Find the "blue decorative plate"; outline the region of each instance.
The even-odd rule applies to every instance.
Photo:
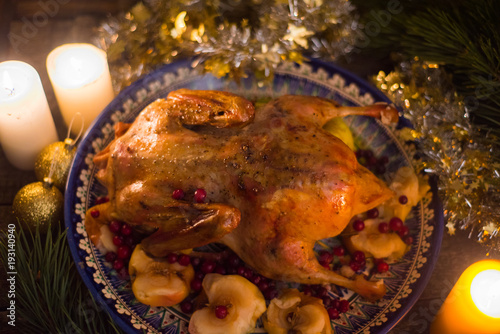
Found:
[[[210,75],[203,75],[190,67],[189,61],[181,61],[163,67],[139,80],[123,91],[108,105],[89,130],[79,146],[70,173],[65,194],[65,222],[68,229],[68,238],[72,254],[83,279],[97,301],[103,305],[112,316],[116,323],[128,333],[188,333],[189,315],[183,314],[178,307],[150,307],[136,301],[132,293],[130,282],[119,277],[116,272],[105,263],[103,255],[89,242],[84,225],[85,213],[106,190],[95,179],[96,170],[92,161],[95,154],[107,146],[114,136],[113,125],[120,121],[131,122],[144,107],[159,97],[164,97],[171,91],[181,88],[223,90],[231,91],[251,99],[262,97],[276,97],[286,94],[315,95],[333,99],[345,105],[365,105],[380,101],[390,102],[383,94],[353,75],[333,65],[315,61],[303,65],[283,64],[276,72],[273,84],[260,86],[252,75],[239,84],[225,79],[218,79]],[[389,331],[409,310],[419,297],[429,280],[439,251],[443,229],[442,209],[433,189],[413,209],[406,221],[414,238],[410,251],[398,262],[390,266],[390,271],[379,276],[384,279],[389,292],[383,299],[375,303],[367,302],[351,291],[339,289],[338,294],[350,301],[351,309],[332,322],[335,333],[384,333]],[[375,119],[359,116],[349,116],[344,119],[351,129],[357,143],[372,150],[377,156],[389,156],[388,174],[403,166],[411,166],[410,152],[411,148],[398,141],[391,131]],[[335,238],[322,241],[318,247],[328,247],[338,242]],[[264,332],[263,328],[256,328],[255,333]]]

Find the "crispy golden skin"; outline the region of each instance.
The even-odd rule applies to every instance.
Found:
[[[158,230],[142,241],[143,249],[155,256],[164,256],[172,251],[200,246],[215,241],[225,244],[262,275],[272,278],[309,284],[334,283],[352,289],[368,298],[380,298],[385,292],[385,286],[359,278],[350,280],[322,267],[314,257],[313,246],[317,240],[338,235],[353,216],[376,206],[393,196],[386,185],[358,163],[354,154],[342,141],[323,130],[322,126],[331,118],[351,114],[367,115],[393,121],[397,118],[397,111],[390,106],[379,104],[366,107],[341,107],[331,100],[306,96],[284,96],[272,101],[257,112],[248,100],[229,93],[210,91],[192,91],[184,89],[170,93],[166,100],[160,99],[145,108],[131,125],[117,124],[116,137],[105,150],[96,155],[95,162],[99,169],[98,178],[108,189],[109,202],[98,207],[103,213],[97,221],[88,214],[86,220],[87,230],[95,242],[98,235],[98,225],[116,218],[132,225],[149,226]],[[194,203],[193,192],[201,187],[207,191],[207,203]],[[187,196],[182,200],[172,199],[174,189],[183,189]]]

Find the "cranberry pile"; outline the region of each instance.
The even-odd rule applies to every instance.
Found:
[[[132,234],[132,228],[128,224],[115,220],[113,220],[109,225],[109,229],[114,235],[113,240],[113,244],[118,247],[116,252],[110,252],[106,253],[105,258],[107,262],[112,263],[114,269],[122,276],[128,275],[128,263],[130,259],[133,249],[137,243],[137,242]]]
[[[386,173],[386,165],[388,164],[389,160],[386,155],[379,158],[377,158],[371,150],[363,150],[361,149],[355,152],[358,162],[376,174],[380,175]],[[413,244],[413,237],[410,236],[408,227],[403,224],[402,220],[397,217],[394,217],[390,219],[389,223],[383,222],[379,223],[379,232],[384,233],[393,232],[398,233],[405,243],[409,244]],[[377,207],[367,211],[367,218],[377,218],[379,214]],[[364,229],[364,223],[362,220],[358,220],[353,223],[354,230],[361,231]],[[408,199],[405,195],[401,195],[398,200],[400,204],[404,205],[408,203]]]
[[[380,233],[397,233],[405,243],[409,245],[413,243],[413,237],[409,234],[409,230],[408,226],[404,225],[403,221],[397,217],[392,217],[388,223],[384,221],[378,224],[378,229]],[[365,222],[361,219],[356,219],[352,224],[353,229],[359,232],[365,229]],[[367,218],[374,218],[378,217],[379,213],[377,207],[368,211],[367,212]],[[405,198],[407,196],[400,196]]]
[[[134,234],[131,226],[123,222],[116,220],[112,220],[108,226],[109,230],[114,234],[112,241],[117,248],[116,252],[110,251],[105,254],[105,261],[111,264],[121,278],[126,278],[128,275],[128,265],[132,252],[138,241],[136,235]],[[110,200],[106,197],[101,197],[96,200],[96,204],[101,204]],[[98,210],[94,210],[90,213],[96,218],[100,215]]]
[[[331,252],[324,250],[319,252],[318,256],[318,260],[321,265],[327,269],[331,269],[337,271],[340,267],[344,265],[348,265],[354,272],[359,272],[364,270],[366,265],[366,258],[364,252],[360,251],[356,251],[349,255],[343,246],[338,246],[333,248]],[[375,268],[376,272],[383,273],[388,271],[389,266],[384,260],[380,259],[376,259],[375,261],[377,265]]]
[[[384,174],[386,171],[386,165],[388,164],[389,160],[387,156],[383,156],[378,158],[374,155],[373,151],[367,149],[367,150],[360,149],[355,152],[358,162],[362,165],[370,170],[375,174],[380,175]]]
[[[276,287],[276,282],[265,277],[255,272],[244,264],[237,255],[231,252],[225,251],[206,258],[196,257],[190,257],[190,262],[193,266],[195,273],[194,279],[191,282],[191,289],[194,293],[185,300],[180,305],[182,311],[186,313],[192,312],[193,308],[193,301],[197,294],[201,293],[203,278],[210,273],[216,273],[224,275],[239,275],[246,278],[257,286],[263,294],[266,299],[270,300],[278,296],[278,290]]]
[[[279,283],[274,280],[265,277],[257,273],[250,268],[235,254],[231,252],[225,251],[208,258],[192,257],[188,257],[195,270],[195,276],[191,283],[192,294],[185,299],[180,305],[181,310],[185,313],[192,313],[194,310],[194,305],[197,295],[201,292],[203,278],[210,273],[216,273],[224,275],[239,275],[247,279],[256,285],[263,294],[266,300],[271,300],[279,296]],[[302,285],[299,289],[305,294],[321,299],[331,318],[336,319],[343,313],[349,311],[349,302],[346,300],[342,300],[329,296],[328,289],[321,285]],[[215,309],[219,317],[224,318],[226,310],[222,307]],[[173,257],[176,255],[169,255]]]
[[[333,298],[328,295],[328,289],[321,285],[302,285],[302,291],[304,294],[312,296],[321,299],[331,319],[334,320],[339,318],[341,313],[345,313],[349,311],[350,307],[349,302],[344,299]]]

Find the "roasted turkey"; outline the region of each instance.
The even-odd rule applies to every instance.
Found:
[[[355,154],[339,139],[321,128],[332,117],[356,114],[381,118],[385,122],[397,121],[398,114],[394,108],[383,103],[365,107],[344,107],[331,100],[317,97],[287,95],[274,100],[257,110],[247,99],[225,92],[180,89],[152,103],[141,112],[132,124],[118,123],[115,128],[115,139],[93,159],[98,170],[97,177],[108,190],[109,202],[88,209],[85,228],[94,243],[98,243],[100,226],[116,219],[132,225],[145,227],[154,232],[141,241],[144,250],[155,257],[162,257],[173,251],[197,247],[213,242],[225,244],[259,273],[269,278],[308,284],[332,283],[349,288],[369,299],[379,298],[385,294],[385,286],[379,282],[370,282],[359,276],[351,280],[321,266],[312,249],[317,240],[337,236],[346,226],[352,217],[376,206],[394,195],[385,184],[357,162]],[[206,199],[194,195],[197,189],[206,193]],[[185,197],[173,196],[174,190],[182,190]],[[88,213],[94,210],[101,212],[98,218]]]

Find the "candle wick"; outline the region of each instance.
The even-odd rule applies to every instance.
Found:
[[[8,95],[9,97],[14,95],[15,89],[16,88],[12,88],[4,87],[5,90],[9,91]]]

